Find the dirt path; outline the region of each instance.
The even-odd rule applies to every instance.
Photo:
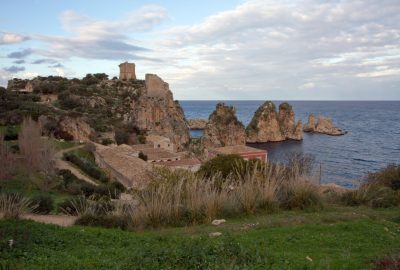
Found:
[[[59,215],[49,215],[29,214],[25,214],[21,216],[22,219],[31,220],[42,223],[48,224],[52,224],[61,226],[65,227],[73,225],[77,218],[78,217],[73,216]]]
[[[81,148],[85,145],[81,145],[70,148],[64,149],[56,153],[55,157],[56,161],[56,168],[61,169],[69,170],[77,177],[90,184],[97,186],[98,184],[89,177],[81,172],[81,171],[68,162],[62,159],[65,152],[68,152],[77,149]]]

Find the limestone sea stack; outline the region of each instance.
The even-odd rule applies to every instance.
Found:
[[[303,136],[302,125],[301,121],[295,123],[295,115],[291,105],[286,102],[280,104],[278,113],[276,110],[275,104],[271,101],[267,101],[258,108],[246,130],[247,136],[247,142],[252,143],[277,142],[287,140],[302,140]]]
[[[202,139],[205,147],[208,148],[237,145],[244,145],[246,142],[246,135],[244,125],[237,119],[236,114],[236,109],[231,106],[227,106],[223,103],[219,103],[216,105],[216,109],[210,116],[204,130],[204,134]]]
[[[206,126],[207,122],[207,120],[205,119],[188,119],[188,124],[190,129],[193,130],[204,130]]]
[[[340,136],[346,134],[347,132],[341,129],[334,126],[332,119],[327,117],[321,116],[318,117],[318,120],[316,124],[315,122],[315,118],[313,114],[310,114],[308,119],[308,123],[304,125],[303,130],[304,132],[324,134],[334,136]]]

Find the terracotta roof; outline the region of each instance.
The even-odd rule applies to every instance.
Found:
[[[222,154],[240,154],[252,152],[262,153],[266,153],[268,151],[264,150],[255,148],[244,145],[236,145],[234,146],[228,146],[216,148],[212,149],[211,151],[215,153]]]

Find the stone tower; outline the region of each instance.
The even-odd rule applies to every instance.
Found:
[[[130,79],[136,80],[135,68],[135,64],[133,63],[124,62],[119,65],[120,71],[119,79],[122,80],[132,80]]]

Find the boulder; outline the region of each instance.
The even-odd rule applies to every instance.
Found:
[[[210,116],[208,122],[205,127],[204,132],[203,139],[203,145],[207,148],[212,148],[225,146],[240,145],[244,145],[246,142],[246,136],[245,129],[242,123],[237,119],[236,114],[236,109],[231,106],[227,106],[223,103],[219,103],[216,105],[216,109]]]
[[[222,233],[220,232],[213,232],[208,235],[211,237],[217,237],[222,235]]]
[[[303,136],[301,122],[295,123],[295,115],[291,105],[285,102],[279,106],[279,112],[277,113],[275,105],[272,101],[267,101],[258,108],[246,130],[247,136],[247,142],[252,143],[277,142],[290,139],[295,140],[302,140]]]
[[[212,225],[216,225],[217,226],[226,222],[226,220],[224,219],[217,219],[212,221]]]

